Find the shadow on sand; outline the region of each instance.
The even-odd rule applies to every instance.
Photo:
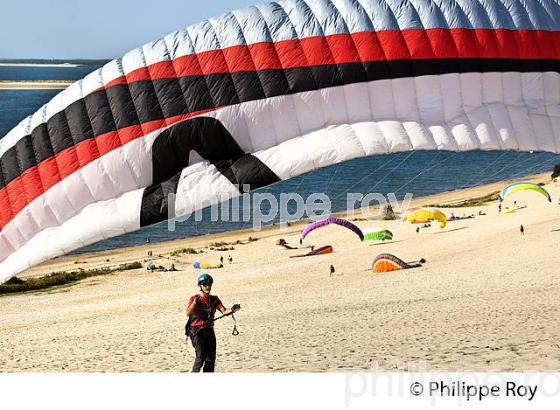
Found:
[[[403,240],[392,241],[391,239],[391,241],[387,241],[376,243],[370,244],[367,246],[375,246],[386,245],[394,243],[403,242]]]
[[[462,227],[460,228],[456,228],[454,229],[441,232],[436,232],[433,234],[443,234],[452,232],[462,230],[470,228],[468,227]]]

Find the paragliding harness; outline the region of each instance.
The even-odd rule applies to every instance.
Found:
[[[205,310],[207,314],[207,318],[202,322],[204,322],[203,326],[198,327],[193,327],[192,323],[199,319],[197,316],[193,315],[189,317],[185,325],[185,336],[188,340],[189,336],[192,340],[201,330],[207,328],[207,323],[216,321],[221,319],[225,317],[231,316],[234,322],[234,326],[232,331],[232,335],[235,336],[239,335],[236,325],[236,320],[233,312],[228,313],[223,315],[216,318],[211,318],[211,311],[213,303],[211,301],[209,308]]]

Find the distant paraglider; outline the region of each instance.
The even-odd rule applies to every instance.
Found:
[[[333,249],[331,245],[325,245],[327,246],[320,247],[309,252],[305,254],[295,255],[290,256],[290,258],[303,257],[320,255],[333,253]]]
[[[447,218],[445,214],[438,209],[434,208],[423,208],[412,212],[403,220],[413,223],[418,223],[419,220],[425,220],[429,221],[432,220],[436,220],[440,222],[440,228],[444,228],[447,223]]]
[[[327,218],[314,222],[310,224],[302,231],[301,237],[302,241],[308,234],[316,229],[327,226],[331,224],[335,224],[341,226],[350,230],[356,234],[362,242],[364,239],[364,235],[360,229],[360,228],[348,221],[340,218],[332,218]]]
[[[384,229],[373,229],[364,232],[364,240],[367,241],[372,241],[379,240],[383,241],[387,240],[391,240],[393,239],[393,235],[391,231]]]
[[[422,263],[425,263],[425,259],[421,258],[418,262],[410,263],[405,262],[394,255],[386,253],[378,255],[374,260],[372,264],[372,271],[375,273],[380,273],[399,270],[420,267]]]
[[[508,185],[504,188],[499,195],[498,200],[501,204],[507,197],[516,192],[524,190],[532,190],[537,192],[541,194],[547,198],[549,202],[552,202],[551,196],[546,189],[541,186],[537,184],[526,182],[519,182]]]
[[[193,266],[195,269],[214,269],[223,268],[223,265],[221,264],[217,264],[213,265],[203,262],[195,262],[194,261]]]

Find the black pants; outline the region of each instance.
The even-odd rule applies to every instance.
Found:
[[[210,328],[204,328],[200,330],[193,336],[191,338],[192,343],[196,353],[196,357],[193,365],[192,372],[200,372],[202,367],[203,372],[214,372],[216,356],[216,337],[213,328],[209,327]]]

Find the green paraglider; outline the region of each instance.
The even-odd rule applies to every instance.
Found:
[[[552,201],[551,197],[547,190],[541,186],[533,183],[525,182],[514,183],[509,185],[502,190],[500,194],[498,199],[500,203],[504,201],[508,196],[518,191],[525,190],[533,190],[540,193],[545,196],[550,203]]]
[[[393,239],[393,235],[391,231],[384,229],[372,229],[374,230],[365,231],[364,234],[364,241],[372,241],[379,240],[383,241],[387,240],[391,240]]]

